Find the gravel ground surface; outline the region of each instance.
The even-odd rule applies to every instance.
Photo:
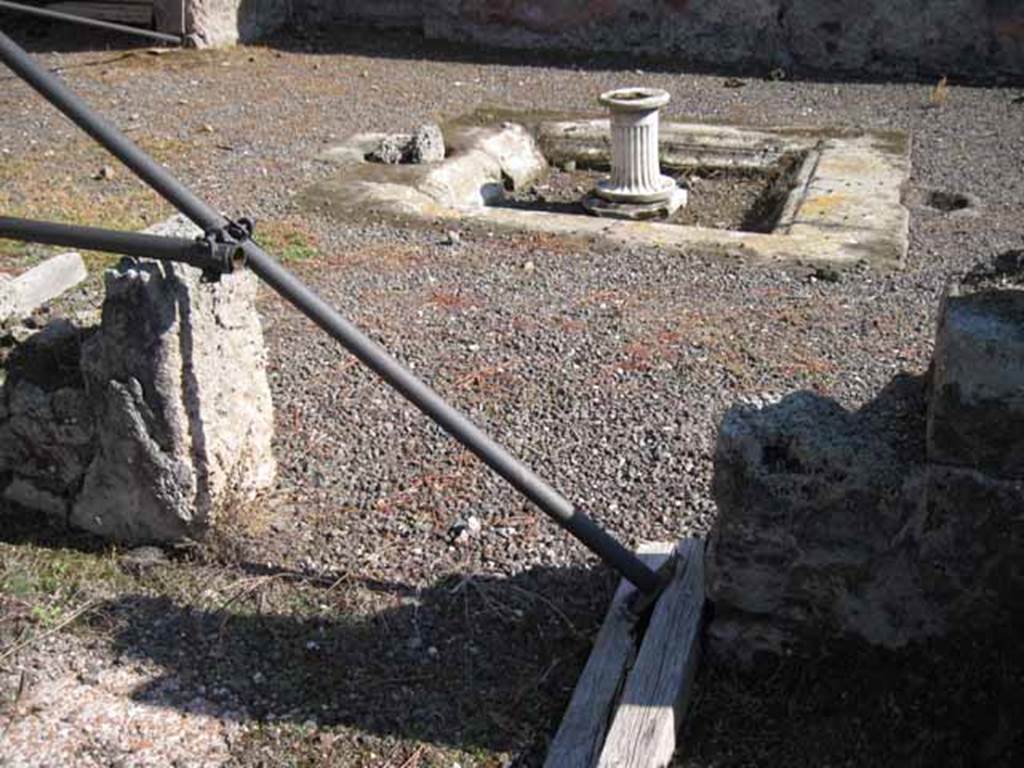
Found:
[[[647,64],[492,56],[425,45],[414,37],[334,31],[312,39],[289,38],[224,52],[99,50],[106,38],[89,36],[91,50],[47,53],[68,38],[35,40],[41,61],[217,207],[258,219],[258,235],[339,308],[629,544],[708,532],[716,513],[709,491],[715,425],[726,407],[744,399],[808,388],[859,408],[898,374],[926,369],[938,299],[948,278],[980,260],[1021,246],[1024,206],[1024,100],[1016,89],[950,86],[944,104],[929,106],[930,85],[745,80],[743,84]],[[251,509],[233,510],[210,541],[146,565],[88,539],[40,529],[32,518],[8,509],[2,532],[0,763],[80,765],[537,765],[570,694],[615,581],[592,558],[272,295],[261,300],[270,352],[281,481],[275,495]],[[592,110],[598,92],[631,83],[664,88],[674,96],[665,116],[758,125],[829,125],[903,129],[913,134],[913,189],[966,193],[980,206],[951,214],[916,207],[906,269],[815,275],[797,267],[761,267],[649,249],[623,250],[538,235],[405,228],[389,221],[339,222],[295,203],[300,191],[333,171],[313,159],[352,132],[398,130],[494,104],[524,109]],[[991,701],[975,695],[989,677],[942,677],[923,652],[912,667],[956,706],[939,714],[928,705],[927,684],[895,685],[906,658],[869,659],[877,673],[866,688],[834,661],[750,681],[706,670],[680,765],[999,764],[1019,738],[1021,665],[999,648],[990,652],[1009,691]],[[138,229],[170,211],[11,74],[0,73],[0,211]],[[36,257],[33,251],[0,242],[0,263],[13,272]],[[930,735],[927,745],[881,738],[894,725]],[[808,686],[807,675],[832,676],[834,687]],[[841,700],[861,703],[847,715]]]

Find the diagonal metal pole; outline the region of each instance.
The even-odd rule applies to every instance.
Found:
[[[494,441],[324,301],[294,275],[282,267],[256,243],[248,239],[241,242],[247,266],[268,285],[347,348],[356,357],[559,524],[644,593],[652,596],[660,590],[662,578],[594,521]],[[205,231],[223,230],[232,223],[205,203],[107,121],[94,112],[57,78],[35,63],[17,44],[0,31],[0,60],[168,201]]]

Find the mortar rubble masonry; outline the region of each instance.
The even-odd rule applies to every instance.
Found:
[[[499,2],[468,2],[464,0],[294,0],[291,21],[297,29],[322,29],[330,23],[421,29],[426,38],[493,48],[571,50],[595,54],[616,52],[634,56],[646,54],[683,63],[764,71],[782,67],[786,72],[871,73],[905,77],[908,71],[923,75],[1021,75],[1024,71],[1024,7],[1014,0],[872,0],[856,4],[810,0],[627,0],[595,3],[584,0],[503,0]]]
[[[1024,608],[1024,528],[1023,428],[1024,273],[1022,269],[1015,284],[967,281],[951,289],[942,302],[930,384],[925,377],[898,376],[874,401],[853,413],[814,393],[800,392],[773,403],[734,407],[723,418],[718,437],[713,486],[719,513],[707,553],[708,591],[716,611],[708,632],[711,655],[743,664],[831,639],[851,637],[889,648],[964,628],[982,633]]]
[[[222,509],[249,501],[272,484],[276,467],[271,453],[272,411],[261,328],[255,309],[256,278],[245,271],[222,276],[219,282],[202,282],[199,271],[183,265],[126,259],[105,275],[107,293],[99,328],[82,330],[60,320],[26,342],[4,385],[0,421],[0,479],[6,479],[5,499],[56,517],[113,540],[135,543],[172,541],[201,535]],[[193,226],[177,218],[149,231],[176,236],[197,234]]]

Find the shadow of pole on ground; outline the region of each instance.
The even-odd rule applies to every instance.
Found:
[[[134,594],[107,601],[91,619],[110,639],[111,649],[120,659],[156,662],[165,672],[131,695],[138,701],[185,710],[204,705],[241,721],[341,724],[377,733],[459,747],[516,752],[543,750],[566,705],[589,650],[591,637],[607,606],[614,580],[606,569],[535,568],[513,577],[453,576],[422,590],[403,584],[358,580],[303,591],[294,597],[294,614],[262,609],[272,598],[264,591],[288,585],[272,575],[251,577],[256,588],[221,609],[199,610],[164,597]]]

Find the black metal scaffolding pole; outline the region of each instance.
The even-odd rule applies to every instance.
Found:
[[[661,580],[657,574],[585,514],[483,432],[324,301],[289,271],[285,270],[253,240],[241,241],[248,267],[277,292],[347,348],[355,356],[536,505],[644,593],[652,596],[661,588]],[[231,222],[204,202],[103,118],[95,113],[57,78],[38,65],[16,44],[0,31],[0,58],[4,63],[179,210],[208,233],[231,227]]]
[[[29,6],[7,0],[0,0],[0,8],[37,16],[115,31],[127,34],[146,37],[164,42],[169,42],[180,46],[182,42],[181,36],[105,21],[77,15],[54,11],[34,6]]]
[[[207,271],[228,272],[244,264],[244,251],[235,243],[217,243],[202,239],[190,239],[120,231],[91,227],[0,216],[0,237],[30,242],[100,251],[138,257],[185,263]]]

